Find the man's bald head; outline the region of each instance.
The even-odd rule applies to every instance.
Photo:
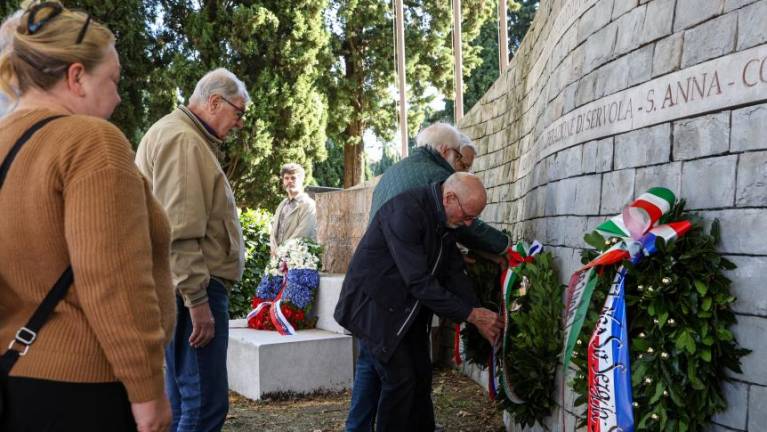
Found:
[[[462,225],[470,225],[478,216],[486,206],[487,196],[484,186],[479,178],[473,174],[462,172],[458,172],[451,175],[445,182],[443,186],[443,203],[446,213],[448,226],[452,228]]]

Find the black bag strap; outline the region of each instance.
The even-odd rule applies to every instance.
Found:
[[[19,357],[26,354],[31,344],[35,341],[38,333],[48,319],[58,303],[64,298],[73,281],[73,273],[70,265],[64,272],[45,297],[26,324],[17,331],[15,337],[10,343],[7,350],[0,358],[0,377],[7,376]],[[59,115],[46,118],[37,122],[22,134],[11,149],[0,167],[0,189],[6,177],[11,164],[14,160],[24,144],[39,130],[50,122],[63,116]],[[24,348],[20,351],[13,349],[15,344]]]

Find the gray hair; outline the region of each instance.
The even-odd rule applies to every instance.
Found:
[[[416,142],[418,147],[423,146],[428,147],[436,151],[441,147],[445,147],[448,149],[454,149],[459,150],[461,146],[461,134],[456,128],[449,124],[445,123],[435,123],[422,130],[416,137]]]
[[[280,177],[287,173],[290,174],[295,174],[305,178],[305,172],[304,168],[300,165],[296,163],[287,163],[282,166],[280,172]]]
[[[242,98],[246,104],[250,99],[247,89],[243,82],[239,79],[231,72],[224,68],[219,68],[209,72],[199,80],[189,101],[190,105],[199,105],[206,104],[212,95],[218,95],[227,99]]]
[[[468,136],[462,133],[460,133],[460,150],[463,150],[464,148],[468,148],[472,150],[476,156],[477,153],[478,155],[478,149],[477,147],[471,140]]]

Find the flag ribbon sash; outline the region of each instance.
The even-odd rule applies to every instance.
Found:
[[[296,331],[287,318],[286,318],[281,309],[282,303],[282,297],[287,285],[287,277],[284,277],[278,294],[273,301],[266,301],[262,302],[254,309],[249,312],[246,317],[246,321],[248,321],[253,317],[257,316],[263,309],[267,309],[267,313],[271,322],[277,331],[282,335],[295,335]],[[287,274],[287,267],[285,264],[284,269],[285,274]]]
[[[633,432],[634,428],[631,381],[630,348],[627,331],[627,321],[625,299],[625,267],[621,267],[616,275],[588,345],[588,397],[587,426],[588,432]]]
[[[517,243],[512,250],[509,250],[507,257],[509,266],[501,277],[501,291],[502,297],[501,308],[504,319],[504,328],[501,346],[496,347],[493,352],[501,351],[501,358],[498,362],[500,369],[500,383],[506,396],[511,402],[520,404],[525,402],[513,391],[513,386],[508,377],[508,366],[506,362],[507,355],[510,348],[510,340],[509,329],[510,313],[515,311],[515,303],[513,299],[513,289],[518,282],[518,273],[526,263],[534,262],[534,256],[542,252],[543,248],[542,243],[535,241],[529,245],[523,242]],[[522,291],[519,295],[526,295]]]
[[[564,353],[563,362],[565,369],[569,364],[573,351],[587,313],[590,300],[597,282],[597,276],[594,268],[587,268],[589,269],[579,271],[573,274],[567,288],[567,293],[564,314]]]

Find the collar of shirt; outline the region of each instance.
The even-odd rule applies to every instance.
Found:
[[[209,133],[213,136],[219,139],[221,139],[217,134],[213,128],[209,125],[200,117],[196,114],[190,110],[189,111],[203,126],[207,131]]]
[[[445,229],[452,229],[447,226],[447,222],[445,210],[443,202],[443,196],[442,187],[445,182],[435,182],[431,184],[432,195],[435,202],[439,226]]]

